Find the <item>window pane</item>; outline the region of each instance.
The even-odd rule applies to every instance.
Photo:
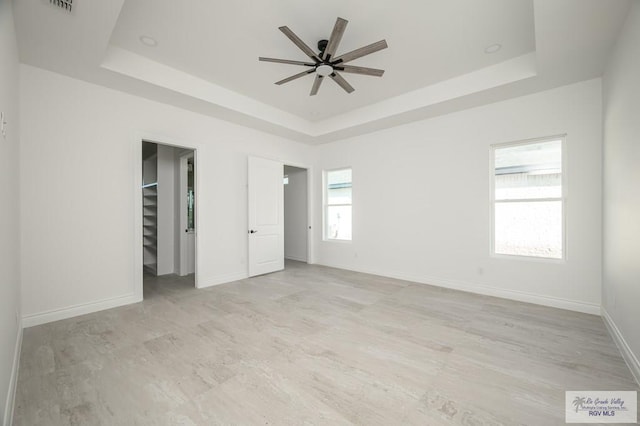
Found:
[[[329,188],[327,190],[327,205],[344,204],[352,204],[352,187],[346,188],[337,188],[333,189]]]
[[[495,202],[495,253],[500,254],[519,255],[562,259],[562,201],[546,201],[544,202]]]
[[[193,230],[195,227],[195,196],[193,188],[189,188],[187,197],[188,205],[187,219],[188,223],[187,225],[188,229]]]
[[[194,184],[195,180],[193,159],[188,159],[187,185],[187,203],[188,201],[187,210],[188,208],[187,217],[187,228],[191,230],[195,229],[195,197]]]
[[[509,173],[511,174],[495,175],[495,199],[500,200],[541,198],[560,198],[562,195],[562,188],[561,184],[562,178],[561,173]]]
[[[327,172],[327,183],[330,188],[333,184],[352,183],[352,169],[343,169],[341,170],[335,170]]]
[[[351,240],[352,236],[352,206],[328,206],[327,211],[327,239]]]
[[[351,169],[344,169],[327,172],[327,205],[336,204],[352,204],[352,190],[351,185],[352,173]]]
[[[545,142],[499,148],[495,149],[495,196],[496,200],[534,198],[560,198],[562,194],[562,163],[561,140]]]

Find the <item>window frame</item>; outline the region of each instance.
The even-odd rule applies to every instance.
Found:
[[[559,134],[550,136],[516,141],[512,142],[500,143],[490,145],[490,174],[490,257],[494,258],[516,260],[520,260],[549,263],[565,263],[568,258],[567,235],[567,180],[568,163],[567,158],[567,134]],[[495,195],[495,153],[496,149],[555,141],[561,140],[561,165],[562,169],[561,174],[561,196],[548,198],[533,198],[506,200],[496,200]],[[495,247],[495,207],[497,202],[506,203],[529,202],[544,202],[546,201],[560,201],[562,214],[561,220],[562,228],[561,243],[562,257],[558,258],[513,254],[497,253]]]
[[[341,167],[333,168],[323,170],[322,180],[323,188],[323,218],[322,241],[325,242],[333,242],[345,244],[350,244],[353,240],[353,167],[349,166],[345,166]],[[332,172],[341,171],[343,170],[351,170],[351,186],[352,190],[351,197],[351,204],[328,204],[328,174]],[[330,238],[328,235],[328,217],[329,219],[328,208],[330,207],[339,206],[351,206],[352,216],[351,214],[351,219],[352,232],[351,239],[344,239]]]

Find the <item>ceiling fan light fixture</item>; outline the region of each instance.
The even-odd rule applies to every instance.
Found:
[[[326,64],[322,64],[316,67],[316,73],[321,76],[325,77],[333,73],[334,71],[333,67],[329,65]]]

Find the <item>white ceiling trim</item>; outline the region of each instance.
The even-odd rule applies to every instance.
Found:
[[[312,129],[309,121],[246,96],[237,93],[200,78],[120,48],[113,46],[109,46],[104,60],[101,65],[102,68],[198,99],[208,102],[233,111],[242,113],[303,134],[312,134]]]
[[[100,2],[87,2],[74,8],[72,13],[62,13],[44,1],[14,1],[14,13],[21,62],[72,77],[241,125],[309,144],[325,143],[432,117],[532,93],[601,76],[608,56],[629,8],[629,0],[606,1],[596,0],[534,0],[535,51],[423,87],[318,121],[312,121],[259,100],[137,54],[109,44],[124,0],[112,0]]]
[[[384,119],[391,116],[397,116],[454,99],[466,96],[536,76],[536,53],[530,53],[510,60],[450,79],[365,107],[360,108],[316,123],[313,136],[317,137]]]
[[[321,137],[331,133],[343,131],[393,116],[397,116],[453,99],[469,95],[536,76],[535,53],[528,54],[389,99],[321,121],[313,122],[222,87],[184,72],[114,46],[110,46],[101,67],[107,70],[133,78],[193,98],[211,103],[223,108],[252,117],[312,138]]]

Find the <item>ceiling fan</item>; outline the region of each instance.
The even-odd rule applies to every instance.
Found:
[[[316,95],[325,77],[329,77],[347,92],[351,93],[355,90],[337,71],[380,77],[384,74],[384,70],[357,66],[345,65],[346,63],[388,47],[385,39],[344,54],[334,57],[347,25],[348,21],[338,17],[329,40],[320,40],[317,45],[320,53],[317,53],[306,44],[292,31],[286,25],[278,28],[313,61],[311,62],[259,57],[259,61],[271,62],[304,66],[309,69],[279,81],[274,84],[281,85],[304,76],[315,73],[315,77],[310,94],[312,96]]]

